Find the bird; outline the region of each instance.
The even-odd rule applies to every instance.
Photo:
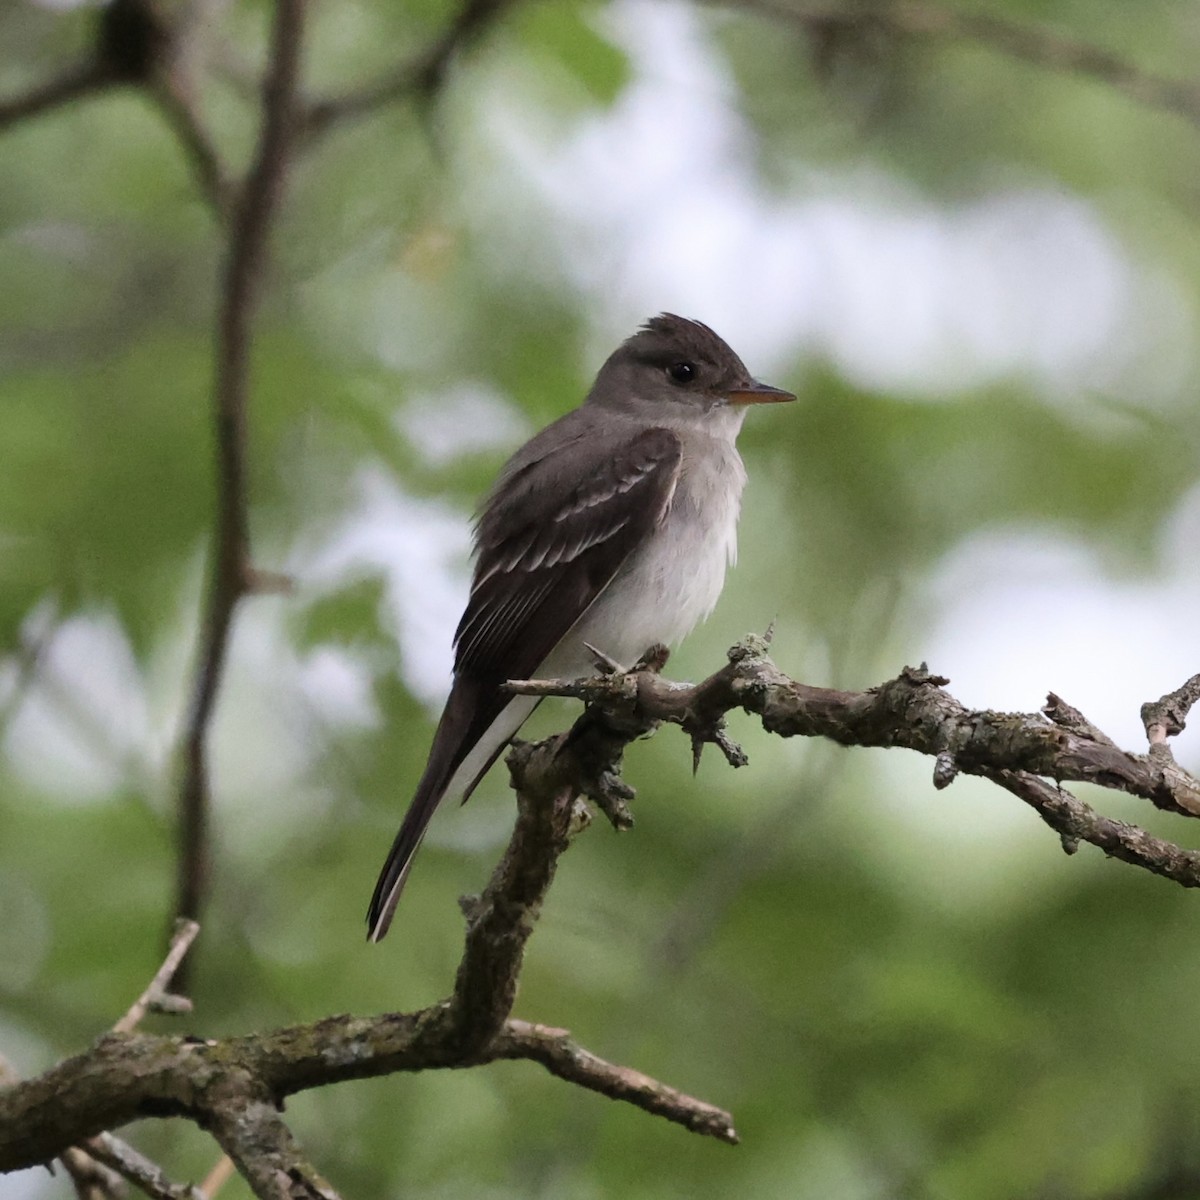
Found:
[[[755,380],[731,347],[706,324],[664,312],[649,320],[607,357],[583,403],[538,432],[507,461],[475,521],[473,575],[469,597],[456,632],[453,682],[420,781],[376,883],[367,916],[369,941],[383,939],[430,821],[444,796],[465,800],[538,704],[536,697],[512,696],[502,689],[506,680],[542,677],[579,678],[593,672],[595,646],[613,660],[629,664],[653,644],[675,645],[713,611],[736,553],[736,530],[746,473],[735,443],[749,405],[795,400],[794,394]]]

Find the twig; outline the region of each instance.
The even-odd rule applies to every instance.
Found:
[[[452,62],[464,53],[475,40],[513,4],[514,0],[465,0],[452,23],[432,44],[412,59],[387,73],[375,81],[339,96],[316,101],[309,106],[303,121],[305,136],[311,138],[322,135],[335,125],[367,116],[397,100],[408,97],[427,100],[438,91]]]
[[[250,567],[246,480],[246,423],[251,325],[260,287],[269,230],[279,204],[296,124],[295,112],[305,0],[277,0],[269,65],[264,87],[262,125],[252,167],[236,203],[223,275],[218,322],[214,400],[217,490],[216,528],[201,644],[182,744],[176,916],[197,918],[206,895],[209,870],[209,810],[208,732],[224,669],[235,608],[246,593]]]
[[[128,1189],[122,1177],[80,1148],[70,1147],[61,1154],[60,1161],[70,1178],[78,1200],[126,1200]]]
[[[180,69],[173,65],[154,82],[151,93],[165,119],[174,133],[185,153],[200,192],[220,222],[224,223],[228,218],[232,200],[232,188],[219,152],[200,115],[192,96],[190,87],[183,77]]]
[[[790,4],[780,0],[735,0],[728,6],[754,12],[796,26],[807,35],[827,40],[831,31],[848,36],[879,31],[895,36],[969,42],[1038,67],[1092,79],[1144,105],[1182,117],[1193,124],[1200,125],[1200,86],[1188,81],[1165,78],[1144,70],[1115,54],[1075,38],[1059,34],[1044,27],[1027,26],[991,14],[943,7],[921,0],[900,0],[884,5],[831,6],[827,4]]]
[[[88,59],[69,68],[54,78],[37,85],[20,95],[0,100],[0,133],[19,121],[37,116],[73,101],[116,85],[119,81],[116,76],[94,57]]]
[[[167,993],[167,989],[200,929],[196,922],[182,918],[177,923],[167,955],[153,978],[125,1015],[113,1027],[113,1033],[128,1033],[136,1028],[148,1011],[160,1004]],[[171,1001],[178,1002],[182,997],[171,997]]]
[[[85,1143],[86,1155],[100,1163],[123,1179],[132,1183],[153,1200],[205,1200],[204,1195],[192,1186],[173,1183],[158,1165],[125,1142],[108,1133],[103,1133]]]
[[[193,1188],[172,1184],[160,1167],[109,1132],[103,1132],[79,1146],[71,1147],[60,1157],[81,1196],[98,1192],[104,1196],[123,1197],[128,1194],[123,1181],[128,1179],[154,1200],[199,1200]],[[199,926],[193,921],[179,921],[166,957],[151,981],[128,1011],[113,1027],[113,1033],[131,1033],[151,1009],[161,1006],[165,1000],[190,1005],[183,997],[168,996],[166,989],[199,931]]]
[[[234,1161],[226,1154],[222,1154],[201,1183],[199,1190],[204,1200],[212,1200],[236,1171]]]
[[[732,1144],[738,1144],[739,1140],[730,1113],[685,1094],[635,1070],[607,1062],[577,1044],[568,1031],[510,1019],[490,1052],[497,1058],[531,1059],[540,1063],[555,1076],[615,1099],[621,1100],[701,1134]]]
[[[1200,853],[1157,838],[1136,826],[1103,816],[1063,788],[1023,771],[996,771],[983,774],[1031,806],[1041,819],[1059,834],[1068,853],[1072,853],[1079,842],[1087,842],[1103,850],[1109,856],[1144,869],[1187,887],[1200,887]]]

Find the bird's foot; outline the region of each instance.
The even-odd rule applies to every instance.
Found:
[[[662,643],[656,643],[647,649],[631,667],[627,667],[601,649],[585,641],[583,645],[592,657],[593,666],[601,675],[619,675],[634,674],[645,671],[655,674],[660,674],[670,657],[670,650]]]
[[[585,641],[583,645],[592,657],[593,665],[597,672],[603,675],[617,675],[627,673],[627,668],[602,650]]]

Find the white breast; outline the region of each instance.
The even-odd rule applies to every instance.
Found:
[[[736,529],[745,477],[744,467],[731,438],[711,438],[690,433],[684,445],[683,470],[663,525],[632,557],[545,664],[544,673],[567,677],[590,670],[590,660],[581,643],[586,641],[627,665],[655,642],[675,645],[712,611],[720,595],[727,567],[736,560]]]

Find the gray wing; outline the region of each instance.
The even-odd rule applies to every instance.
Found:
[[[456,633],[455,681],[435,735],[426,767],[377,882],[368,913],[369,938],[378,941],[386,932],[425,831],[456,770],[512,699],[499,688],[506,679],[529,677],[608,585],[624,562],[663,521],[672,501],[681,466],[681,443],[668,429],[599,431],[594,416],[585,409],[574,412],[530,442],[509,465],[492,495],[476,530],[477,561],[470,599]],[[465,787],[468,796],[479,776]]]
[[[476,572],[470,598],[456,633],[456,673],[495,681],[529,676],[603,591],[632,552],[659,526],[669,509],[679,475],[682,453],[679,438],[669,429],[656,427],[635,432],[591,433],[562,445],[554,452],[508,472],[497,487],[478,525]]]

